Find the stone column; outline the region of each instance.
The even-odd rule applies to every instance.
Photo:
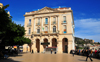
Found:
[[[68,41],[68,54],[70,54],[70,52],[72,49],[72,41]]]
[[[50,46],[49,44],[48,47],[52,47],[52,39],[49,38],[48,41],[50,42]]]
[[[43,20],[44,18],[42,16],[42,33],[43,31],[43,23],[44,21]]]
[[[36,41],[34,39],[33,43],[32,48],[35,54],[36,53],[37,53],[36,45]]]
[[[35,17],[34,20],[34,33],[35,31],[35,27],[36,23],[35,22]]]
[[[75,45],[74,40],[75,42],[74,36],[72,36],[73,38],[73,45],[72,46],[75,51]]]
[[[59,30],[59,17],[57,15],[57,20],[58,24],[57,28],[58,26],[58,32]]]
[[[43,38],[41,36],[40,42],[40,52],[41,54],[44,50],[43,45],[41,45],[42,42],[43,44]]]
[[[42,16],[40,21],[41,27],[41,33],[43,30],[42,28],[43,26],[42,22],[43,24],[42,18]]]
[[[49,17],[49,21],[50,25],[49,23],[49,29],[50,27],[49,31],[51,31],[51,17]]]
[[[58,51],[57,53],[60,54],[58,53],[63,53],[62,46],[62,41],[60,40],[58,40],[58,45],[57,43]]]

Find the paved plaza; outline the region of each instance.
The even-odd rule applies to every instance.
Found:
[[[75,55],[74,57],[70,54],[64,54],[66,53],[60,54],[49,54],[37,53],[33,54],[29,53],[26,53],[22,54],[17,55],[19,56],[14,56],[10,57],[7,59],[1,59],[0,62],[91,62],[89,58],[88,61],[85,61],[86,57],[85,56],[81,56]],[[92,58],[93,60],[93,62],[100,62],[100,60],[98,59]]]

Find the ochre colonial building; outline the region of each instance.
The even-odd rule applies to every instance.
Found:
[[[38,11],[26,12],[24,16],[25,16],[25,22],[24,26],[26,31],[25,37],[30,38],[32,43],[31,45],[27,46],[28,45],[23,45],[23,51],[26,52],[26,50],[29,51],[33,50],[35,54],[36,53],[41,53],[46,49],[50,50],[48,49],[52,48],[50,49],[56,48],[57,53],[64,53],[62,52],[70,53],[70,50],[75,49],[74,40],[74,24],[73,13],[71,9],[72,8],[61,7],[53,9],[54,8],[45,7],[41,9],[39,10],[40,9],[36,10]]]

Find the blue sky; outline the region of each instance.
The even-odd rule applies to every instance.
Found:
[[[49,7],[53,7],[62,6],[71,7],[73,11],[74,20],[75,24],[75,36],[78,37],[83,38],[92,39],[96,42],[100,42],[100,0],[0,0],[0,3],[3,3],[5,5],[9,4],[10,6],[5,10],[9,10],[12,17],[13,17],[12,19],[15,23],[19,24],[24,25],[24,16],[22,16],[26,13],[24,12],[29,12],[35,9],[40,9],[46,6]]]

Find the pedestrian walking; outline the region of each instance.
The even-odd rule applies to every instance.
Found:
[[[75,52],[73,49],[72,51],[73,57],[75,53]]]
[[[88,56],[92,62],[93,60],[91,58],[91,50],[89,49],[90,50],[86,50],[86,57],[87,55],[86,60],[87,62]]]
[[[97,57],[97,49],[95,49],[95,57]]]
[[[53,51],[51,48],[51,55]]]
[[[33,50],[32,48],[32,52],[33,54]]]

